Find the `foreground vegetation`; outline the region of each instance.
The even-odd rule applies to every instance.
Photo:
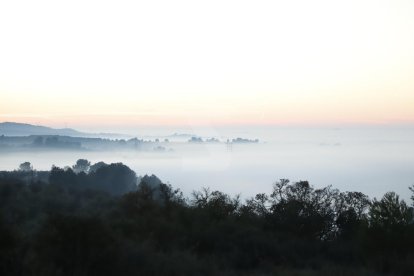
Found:
[[[134,172],[122,164],[106,164],[101,162],[91,166],[86,160],[80,160],[71,168],[60,169],[55,167],[46,172],[34,172],[28,163],[24,163],[18,171],[0,173],[0,275],[333,275],[414,275],[414,232],[413,209],[393,192],[389,192],[380,199],[370,199],[360,192],[341,192],[331,187],[316,189],[304,181],[293,183],[283,179],[275,183],[271,194],[259,194],[245,201],[220,192],[206,189],[194,193],[187,199],[180,191],[160,182],[155,176],[138,179]]]

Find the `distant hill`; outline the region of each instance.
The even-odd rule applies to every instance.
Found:
[[[74,129],[68,128],[57,129],[43,126],[27,124],[23,123],[7,122],[2,122],[4,123],[0,123],[0,135],[11,136],[18,136],[41,135],[58,135],[62,136],[83,137],[92,137],[115,138],[119,138],[126,137],[127,135],[108,133],[87,133],[78,131]]]

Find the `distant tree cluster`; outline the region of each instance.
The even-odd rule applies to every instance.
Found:
[[[235,143],[258,143],[259,141],[258,139],[254,139],[254,140],[242,138],[238,137],[239,138],[232,139],[232,141],[230,142]]]
[[[203,141],[203,139],[199,137],[192,137],[187,141],[190,143],[202,143]]]
[[[254,197],[246,200],[206,188],[195,192],[187,199],[181,191],[163,183],[154,175],[141,177],[138,186],[136,174],[122,163],[108,164],[101,162],[91,165],[89,161],[80,158],[73,167],[64,169],[53,167],[46,180],[35,179],[28,181],[24,176],[33,171],[31,164],[25,164],[16,172],[0,172],[0,275],[336,275],[411,275],[414,270],[414,227],[413,208],[393,192],[386,193],[381,199],[372,199],[359,192],[342,192],[329,186],[318,189],[303,181],[292,183],[285,179],[275,182],[271,194],[258,194]]]

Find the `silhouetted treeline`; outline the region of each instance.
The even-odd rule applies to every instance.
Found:
[[[21,163],[19,170],[9,172],[5,171],[0,172],[0,178],[7,179],[17,179],[27,184],[36,183],[48,183],[53,185],[71,190],[82,190],[86,189],[103,191],[113,195],[120,195],[131,191],[135,191],[137,186],[137,176],[130,168],[121,163],[108,164],[101,162],[92,165],[86,160],[80,158],[73,167],[60,168],[55,166],[49,171],[35,171],[29,168],[30,162]]]
[[[259,194],[245,201],[218,191],[203,190],[195,192],[187,199],[180,191],[164,184],[154,176],[145,176],[138,182],[135,173],[123,164],[106,164],[102,162],[92,165],[86,160],[81,159],[71,168],[52,168],[46,180],[42,177],[29,177],[36,174],[29,164],[23,163],[18,171],[0,173],[0,275],[335,275],[414,275],[414,231],[413,208],[393,192],[389,192],[380,199],[370,199],[360,192],[341,192],[331,187],[316,189],[304,181],[293,183],[283,179],[275,183],[271,194]]]
[[[113,139],[101,138],[79,137],[66,136],[52,135],[41,135],[19,136],[8,136],[0,135],[0,150],[12,151],[19,150],[134,150],[153,151],[154,148],[160,144],[168,143],[169,140],[159,141],[159,139],[151,140],[145,140],[136,138],[124,139]]]

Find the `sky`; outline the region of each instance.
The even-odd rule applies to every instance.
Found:
[[[0,121],[26,122],[57,127],[98,128],[145,126],[205,125],[376,124],[414,123],[414,0],[300,1],[241,1],[212,0],[206,1],[15,1],[0,1]]]

